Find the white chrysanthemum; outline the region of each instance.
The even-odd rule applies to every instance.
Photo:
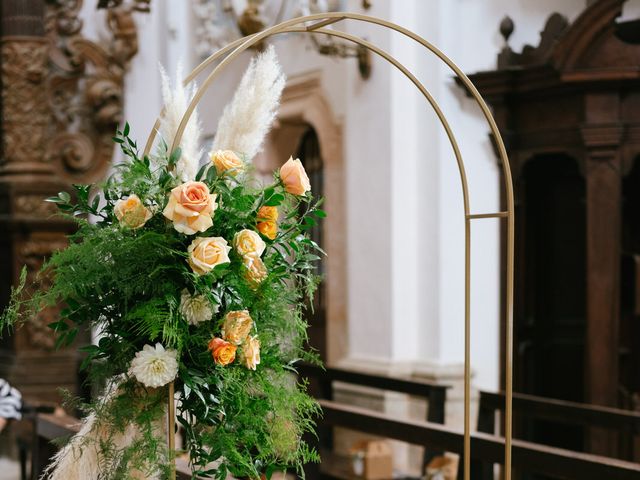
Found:
[[[210,301],[203,295],[191,295],[186,288],[181,292],[180,312],[190,325],[197,325],[200,323],[210,320],[218,310],[218,305],[212,305]]]
[[[177,352],[171,349],[165,350],[161,343],[156,343],[155,348],[150,345],[145,345],[142,351],[137,352],[135,357],[131,363],[129,371],[138,381],[146,386],[155,388],[163,386],[174,380],[178,371]]]

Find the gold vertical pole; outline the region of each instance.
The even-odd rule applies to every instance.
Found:
[[[175,404],[174,397],[175,393],[174,388],[174,383],[173,381],[169,383],[168,400],[168,410],[167,414],[168,418],[168,442],[169,454],[171,462],[171,467],[170,480],[176,480],[175,448]]]
[[[514,261],[515,223],[513,206],[507,219],[507,248],[506,257],[507,262],[506,281],[506,286],[505,357],[505,391],[506,395],[505,420],[505,480],[511,480],[512,474],[512,404],[513,378],[513,306],[514,284]],[[512,184],[509,182],[507,186],[508,194],[513,200]]]
[[[465,323],[464,342],[465,348],[464,375],[464,457],[463,462],[464,480],[470,480],[471,437],[470,416],[470,409],[471,397],[470,393],[471,373],[471,355],[470,351],[471,335],[470,306],[470,296],[471,284],[470,280],[471,274],[471,266],[470,262],[471,258],[471,228],[469,215],[465,219]]]

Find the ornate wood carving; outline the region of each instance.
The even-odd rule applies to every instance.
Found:
[[[81,0],[49,0],[45,22],[47,36],[54,46],[50,52],[51,68],[47,81],[48,100],[52,110],[55,133],[49,140],[43,161],[53,163],[60,177],[70,182],[93,181],[102,177],[108,168],[113,151],[111,139],[116,125],[122,121],[123,80],[127,65],[138,49],[136,29],[132,14],[136,4],[115,7],[107,11],[107,25],[112,37],[105,45],[99,45],[81,37],[82,22],[77,15],[82,4]]]
[[[604,405],[622,406],[620,391],[630,388],[621,381],[620,342],[620,270],[622,243],[623,178],[629,174],[640,155],[640,91],[640,44],[629,28],[639,21],[618,22],[625,0],[598,0],[592,2],[570,26],[557,14],[550,16],[537,47],[527,47],[519,54],[507,47],[500,53],[497,70],[472,74],[471,79],[492,106],[500,129],[505,135],[517,189],[526,189],[526,178],[519,179],[527,164],[534,158],[546,158],[550,176],[554,168],[554,159],[571,157],[577,162],[586,184],[585,212],[586,278],[584,358],[585,401]],[[617,443],[611,436],[596,432],[589,439],[592,452],[615,453]],[[514,27],[507,20],[500,27],[507,40]],[[518,258],[526,264],[526,246],[523,240]],[[634,352],[626,361],[638,362],[640,353]]]

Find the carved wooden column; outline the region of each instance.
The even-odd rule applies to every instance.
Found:
[[[50,45],[45,35],[44,20],[44,2],[38,0],[18,1],[3,0],[2,8],[2,35],[1,44],[2,66],[2,156],[0,166],[0,238],[2,285],[2,298],[7,299],[9,285],[17,280],[22,265],[27,265],[30,281],[35,281],[34,275],[46,257],[66,243],[64,233],[70,227],[68,223],[51,217],[56,208],[43,202],[44,198],[67,187],[56,175],[54,165],[47,161],[47,148],[52,126],[50,104],[47,93]],[[43,311],[12,337],[5,339],[0,355],[0,374],[19,387],[27,398],[55,399],[57,385],[76,390],[77,355],[71,351],[52,352],[53,336],[47,325],[54,315],[55,311]]]
[[[621,210],[622,164],[619,150],[623,129],[618,120],[619,94],[591,94],[585,97],[586,125],[581,128],[586,151],[587,218],[587,315],[588,321],[587,335],[586,382],[588,399],[591,403],[610,406],[617,406],[619,339],[618,335],[619,301]],[[593,376],[588,373],[596,370],[607,371],[609,375]]]
[[[145,9],[146,0],[117,4],[107,12],[107,26],[113,36],[100,46],[81,37],[82,22],[79,17],[82,0],[2,0],[1,72],[2,76],[2,154],[0,158],[0,309],[6,304],[11,284],[15,284],[23,264],[27,266],[29,283],[34,282],[34,288],[47,288],[46,279],[36,279],[35,274],[50,254],[66,245],[65,234],[72,230],[73,224],[53,215],[57,210],[43,199],[62,190],[69,190],[71,183],[90,183],[101,179],[108,170],[113,152],[111,137],[122,117],[122,92],[125,71],[129,61],[137,51],[137,37],[132,11]],[[42,311],[11,336],[5,335],[0,344],[0,375],[16,385],[28,399],[59,400],[58,387],[78,391],[78,356],[76,348],[54,351],[54,334],[47,326],[57,318],[57,308]]]
[[[587,399],[589,403],[614,407],[618,405],[618,377],[620,298],[620,267],[622,180],[622,164],[620,151],[623,129],[619,119],[619,93],[593,93],[585,96],[585,124],[581,130],[586,152],[587,254],[587,316],[585,382]],[[617,447],[616,437],[609,432],[594,429],[589,437],[590,451],[602,454],[615,454]],[[604,375],[593,375],[595,371],[608,372]]]

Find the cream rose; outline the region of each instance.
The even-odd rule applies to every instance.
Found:
[[[132,194],[127,197],[117,201],[114,206],[114,213],[116,217],[121,225],[133,229],[141,228],[152,216],[151,210],[145,207],[139,197],[134,194]]]
[[[224,318],[223,329],[223,337],[228,341],[236,345],[239,345],[245,341],[253,326],[253,321],[248,311],[246,310],[239,311],[232,311],[226,314]]]
[[[233,240],[233,245],[238,254],[244,257],[248,255],[260,257],[264,251],[266,247],[265,243],[256,232],[248,229],[244,229],[236,233]]]
[[[241,358],[246,368],[255,371],[258,364],[260,364],[260,342],[257,336],[249,336],[242,347],[241,354]]]
[[[266,267],[260,257],[252,256],[243,257],[243,263],[245,267],[245,272],[244,277],[252,288],[256,289],[263,280],[264,281],[268,274]]]
[[[230,150],[218,150],[210,153],[210,157],[211,163],[215,166],[218,176],[226,172],[233,176],[243,172],[246,166],[236,153]]]
[[[285,190],[289,193],[300,196],[311,190],[310,182],[306,172],[300,160],[291,158],[280,168],[280,177]]]
[[[202,182],[190,181],[182,184],[172,190],[169,196],[169,201],[163,212],[164,216],[173,222],[174,228],[179,232],[192,235],[198,232],[203,232],[212,226],[212,217],[217,207],[216,200],[216,194],[211,194],[207,185]]]
[[[212,270],[215,266],[225,263],[229,263],[230,261],[228,254],[231,249],[224,238],[220,237],[198,237],[189,245],[188,250],[189,255],[188,262],[194,272],[199,275],[205,274]]]

